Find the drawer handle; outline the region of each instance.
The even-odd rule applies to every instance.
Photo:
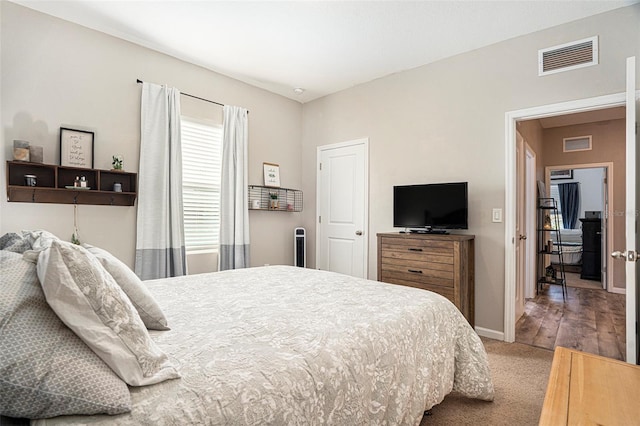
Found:
[[[410,248],[407,250],[412,251],[421,252],[424,250],[421,248]]]
[[[422,271],[420,270],[416,270],[408,269],[408,272],[413,273],[417,273],[422,274]]]

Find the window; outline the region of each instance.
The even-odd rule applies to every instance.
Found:
[[[219,242],[220,202],[222,139],[222,126],[182,116],[181,123],[183,178],[183,192],[185,243],[187,253],[198,251],[212,251],[217,250]]]
[[[564,226],[562,218],[562,212],[559,193],[558,185],[553,183],[550,187],[550,195],[555,201],[557,207],[557,211],[558,215],[557,217],[553,214],[551,214],[552,225],[555,230],[556,226],[559,229],[564,229]]]

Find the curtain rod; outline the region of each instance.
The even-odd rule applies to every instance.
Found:
[[[181,95],[187,96],[192,98],[200,100],[211,103],[222,106],[226,106],[224,104],[214,101],[203,98],[186,93],[182,92],[181,91]],[[137,83],[140,84],[144,83],[143,82],[142,80],[138,79],[137,78]]]

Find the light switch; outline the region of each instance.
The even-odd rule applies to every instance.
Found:
[[[492,211],[492,222],[497,223],[501,223],[502,221],[502,209],[500,208],[494,208]]]

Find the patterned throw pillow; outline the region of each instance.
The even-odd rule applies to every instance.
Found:
[[[0,250],[0,364],[0,415],[29,418],[41,418],[77,414],[118,414],[131,411],[131,401],[129,391],[125,383],[117,377],[109,367],[67,327],[63,324],[47,304],[36,274],[36,264],[24,261],[21,254],[4,250]]]
[[[168,330],[167,320],[159,305],[145,285],[133,271],[125,264],[107,251],[84,243],[82,246],[98,259],[103,266],[129,298],[139,314],[146,327],[153,330]]]
[[[119,377],[132,386],[140,386],[157,383],[180,376],[165,354],[158,348],[150,337],[139,315],[126,295],[96,258],[83,247],[55,239],[49,248],[40,254],[37,265],[37,272],[47,301],[59,318],[81,338]]]
[[[15,233],[8,233],[0,237],[0,250],[5,250],[18,253],[22,253],[26,251],[31,249],[31,245],[29,241],[21,236]]]

